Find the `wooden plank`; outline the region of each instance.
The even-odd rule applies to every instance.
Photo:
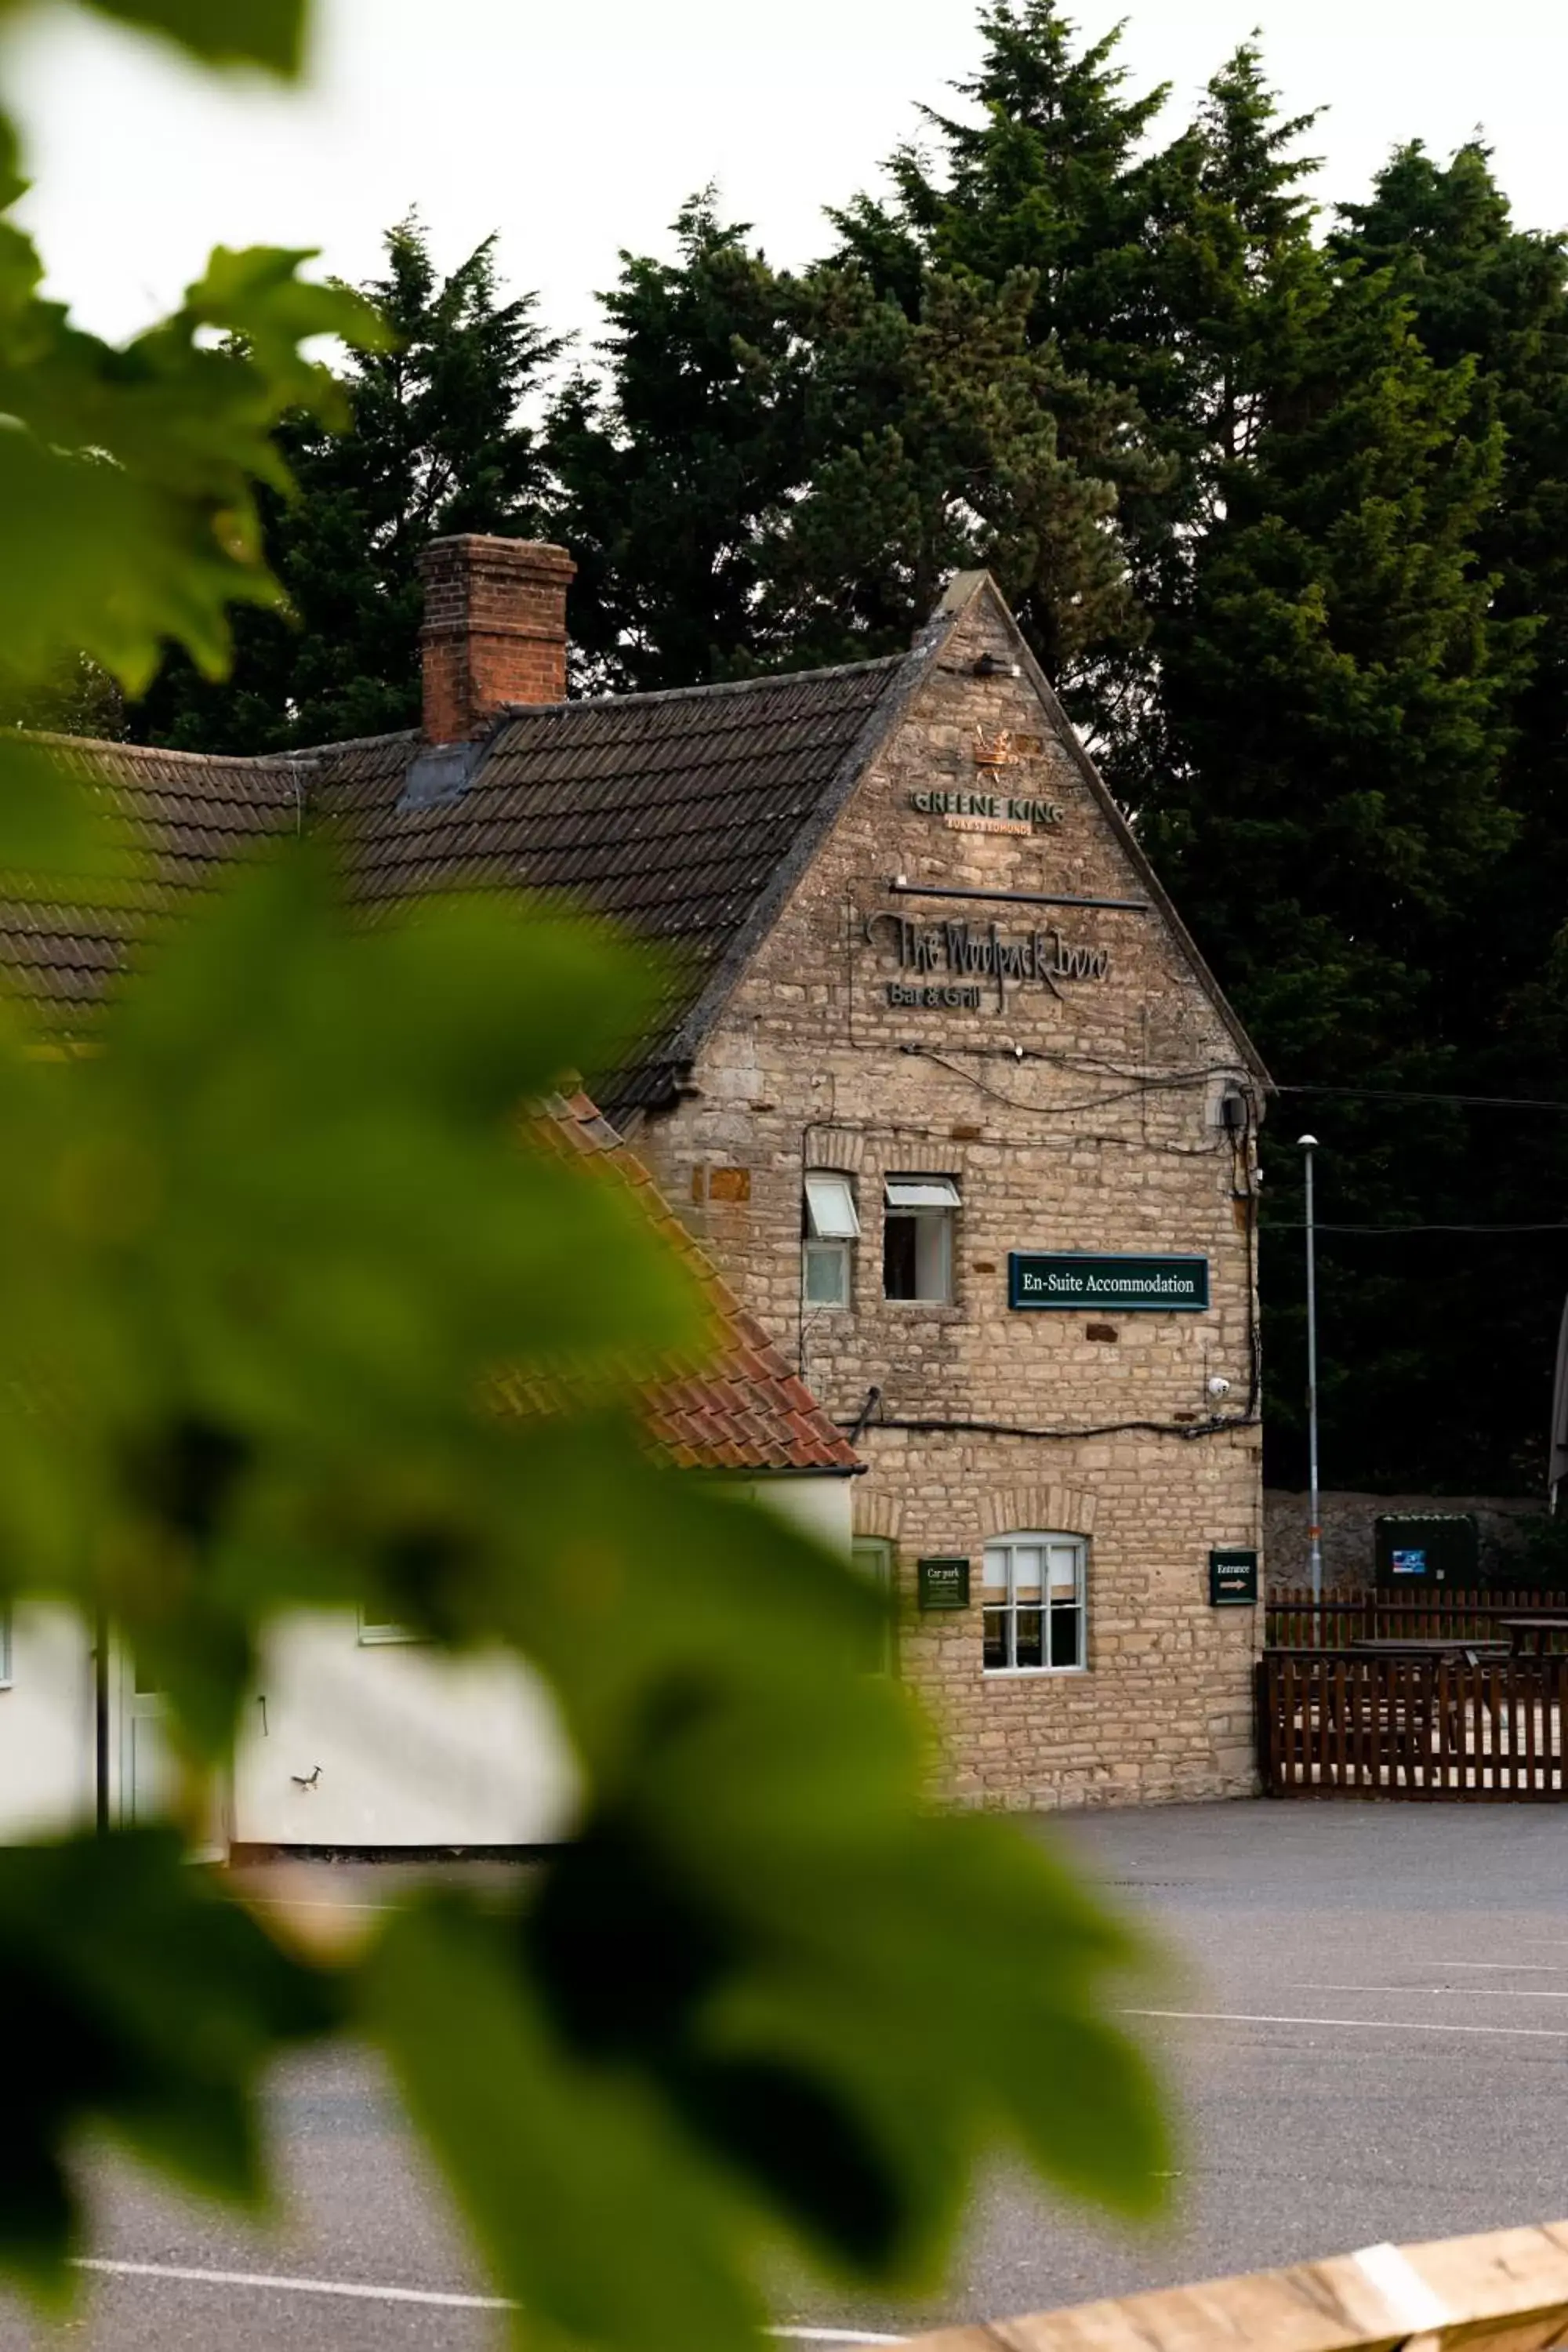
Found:
[[[1541,2352],[1568,2331],[1568,2222],[1403,2248],[1373,2247],[1330,2260],[933,2333],[910,2339],[910,2352],[1388,2352],[1406,2342],[1434,2352]]]
[[[1333,1695],[1332,1784],[1339,1792],[1344,1792],[1350,1786],[1347,1753],[1348,1715],[1353,1700],[1352,1693],[1347,1693],[1346,1662],[1342,1658],[1335,1661],[1332,1667]]]
[[[1524,1673],[1524,1773],[1526,1792],[1533,1798],[1542,1794],[1542,1782],[1540,1779],[1537,1732],[1538,1706],[1545,1681],[1533,1671]]]

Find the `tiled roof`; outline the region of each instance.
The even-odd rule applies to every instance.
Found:
[[[63,1029],[71,1030],[124,968],[135,941],[212,877],[264,836],[292,831],[305,823],[308,769],[284,759],[231,759],[117,744],[91,744],[47,738],[48,747],[68,770],[106,792],[128,829],[132,846],[144,861],[131,904],[65,907],[20,898],[0,899],[0,963],[36,1005]]]
[[[710,1360],[671,1362],[643,1386],[644,1423],[658,1450],[679,1466],[751,1473],[855,1473],[860,1466],[855,1453],[754,1318],[748,1314],[666,1202],[647,1171],[585,1094],[552,1102],[541,1122],[544,1133],[565,1149],[595,1158],[642,1195],[650,1217],[687,1262],[704,1289],[719,1344]],[[531,1383],[501,1381],[502,1399],[521,1412],[549,1402]]]
[[[0,905],[0,961],[68,1026],[110,983],[150,920],[263,835],[327,826],[342,837],[355,895],[374,906],[460,886],[528,887],[568,895],[662,943],[670,957],[667,994],[636,1066],[607,1082],[612,1108],[659,1098],[691,1050],[682,1024],[769,895],[786,877],[793,850],[864,759],[896,700],[910,656],[705,688],[511,710],[469,754],[467,784],[432,804],[420,805],[419,739],[407,733],[262,760],[221,759],[116,745],[60,745],[70,763],[105,782],[152,858],[152,880],[135,913]]]
[[[637,1068],[612,1083],[613,1108],[658,1097],[683,1057],[679,1025],[785,866],[791,851],[891,698],[905,664],[896,659],[710,688],[518,709],[497,724],[465,789],[432,807],[406,804],[414,746],[407,738],[331,755],[319,789],[319,806],[348,833],[358,894],[375,903],[477,882],[568,894],[664,945],[671,959],[668,992]]]

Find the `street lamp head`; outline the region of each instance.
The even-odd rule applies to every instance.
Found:
[[[1318,1148],[1318,1139],[1314,1135],[1307,1134],[1299,1138],[1299,1148],[1307,1150],[1310,1150]]]

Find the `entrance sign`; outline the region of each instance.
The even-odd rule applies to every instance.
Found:
[[[917,1593],[919,1608],[922,1611],[968,1608],[969,1602],[970,1561],[967,1557],[931,1557],[917,1560]]]
[[[1209,1552],[1209,1603],[1213,1607],[1252,1606],[1258,1602],[1258,1552],[1250,1549],[1220,1549]]]
[[[1009,1255],[1009,1305],[1012,1309],[1119,1312],[1202,1311],[1209,1306],[1208,1260],[1195,1255],[1149,1256],[1068,1253],[1052,1254],[1015,1251]]]

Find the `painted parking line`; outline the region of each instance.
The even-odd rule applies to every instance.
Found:
[[[102,2258],[79,2258],[71,2266],[95,2274],[131,2279],[139,2278],[199,2285],[330,2296],[342,2299],[489,2312],[510,2311],[519,2306],[504,2298],[378,2284],[320,2279],[296,2275],[240,2272]],[[905,2336],[850,2329],[791,2326],[768,2329],[769,2336],[798,2342],[852,2346],[901,2346]]]
[[[1439,1959],[1431,1960],[1429,1966],[1464,1969],[1468,1971],[1520,1973],[1526,1972],[1568,1973],[1568,1965],[1519,1962],[1481,1962],[1468,1960]]]
[[[1554,1989],[1534,1989],[1458,1986],[1431,1986],[1367,1985],[1324,1982],[1300,1985],[1300,1990],[1345,1991],[1358,1993],[1402,1996],[1459,1994],[1469,2000],[1478,1998],[1507,1998],[1540,2000],[1568,2000],[1568,1990]]]
[[[1399,2021],[1265,2013],[1223,2012],[1148,2008],[1125,2008],[1121,2014],[1148,2019],[1322,2028],[1334,2027],[1363,2031],[1409,2032],[1433,2034],[1568,2040],[1568,2028],[1461,2024],[1435,2021]]]
[[[171,2265],[102,2258],[79,2258],[72,2266],[93,2273],[123,2278],[143,2278],[202,2285],[320,2295],[374,2302],[485,2311],[506,2311],[516,2307],[508,2299],[384,2284]]]

